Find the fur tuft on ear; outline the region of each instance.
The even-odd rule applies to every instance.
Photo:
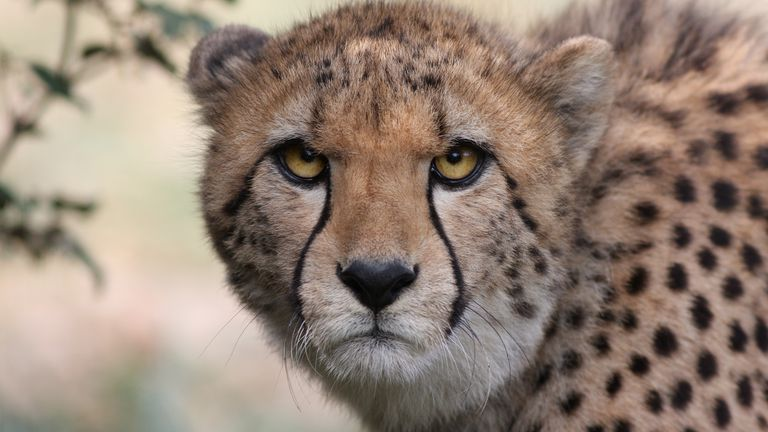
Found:
[[[543,99],[553,107],[564,122],[569,133],[566,150],[574,167],[579,171],[585,166],[606,128],[613,99],[613,87],[612,83],[614,64],[612,46],[605,40],[588,36],[581,36],[566,40],[559,45],[545,52],[528,65],[523,73],[526,84],[533,89],[536,97]]]
[[[191,91],[198,101],[204,105],[214,99],[238,81],[243,66],[257,62],[261,58],[264,45],[269,41],[270,36],[260,30],[240,25],[227,25],[207,35],[196,45],[191,55],[186,80]]]

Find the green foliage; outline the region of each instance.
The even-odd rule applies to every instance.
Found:
[[[8,127],[7,131],[0,130],[0,256],[25,254],[38,263],[55,254],[68,257],[84,266],[90,273],[96,286],[101,286],[104,278],[103,271],[96,260],[69,226],[93,215],[97,208],[95,201],[73,199],[66,192],[42,196],[26,194],[13,188],[11,180],[3,177],[2,170],[12,152],[23,138],[39,131],[37,126],[52,101],[63,100],[83,108],[86,102],[76,96],[76,89],[83,85],[86,78],[107,70],[107,66],[134,59],[148,65],[155,65],[175,79],[178,69],[170,53],[175,46],[186,45],[214,28],[212,21],[194,7],[205,2],[190,0],[190,6],[183,10],[164,3],[149,3],[142,0],[134,0],[134,7],[124,16],[116,14],[108,0],[56,0],[62,5],[64,30],[61,40],[61,51],[56,62],[30,61],[15,57],[13,53],[0,47],[0,80],[6,80],[9,88],[20,89],[27,87],[18,83],[36,83],[39,91],[20,92],[3,101]],[[87,9],[101,17],[109,30],[103,40],[89,42],[77,47],[75,41],[79,13]],[[224,3],[234,4],[236,0],[217,0]]]
[[[50,93],[54,95],[60,96],[66,99],[71,99],[71,82],[69,78],[62,74],[44,65],[35,63],[31,63],[30,66],[35,75],[44,83]]]
[[[213,28],[213,23],[207,18],[196,12],[183,12],[175,9],[163,4],[150,4],[140,1],[137,4],[140,11],[145,11],[155,15],[161,20],[163,33],[169,38],[176,39],[186,35],[191,32],[209,33]]]

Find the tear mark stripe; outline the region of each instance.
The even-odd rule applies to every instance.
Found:
[[[427,194],[429,209],[430,219],[434,227],[445,246],[449,255],[455,283],[457,290],[457,295],[453,303],[451,315],[449,319],[449,325],[448,334],[457,326],[462,316],[466,305],[464,279],[453,247],[445,231],[434,204],[433,190],[434,188],[434,181],[430,180]]]

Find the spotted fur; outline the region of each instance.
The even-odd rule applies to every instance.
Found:
[[[211,133],[200,198],[208,230],[236,294],[263,322],[280,354],[323,382],[329,395],[350,405],[369,429],[385,431],[500,430],[519,431],[768,430],[768,38],[764,21],[714,13],[695,3],[681,4],[658,0],[614,0],[574,6],[559,18],[539,24],[531,34],[515,37],[462,13],[435,4],[366,2],[340,8],[273,37],[247,27],[225,27],[202,40],[191,57],[188,82]],[[395,260],[418,268],[418,278],[390,305],[375,315],[337,278],[337,270],[357,259]],[[488,153],[488,162],[479,180],[461,189],[441,185],[430,175],[430,162],[458,141],[472,141]],[[289,139],[302,139],[329,159],[329,176],[314,186],[287,182],[274,158],[274,150]]]

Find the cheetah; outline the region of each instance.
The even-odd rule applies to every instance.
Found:
[[[236,296],[262,323],[277,354],[318,381],[330,397],[351,407],[366,429],[377,431],[768,431],[768,95],[768,24],[762,19],[715,13],[698,3],[657,0],[600,1],[576,5],[520,36],[446,6],[423,2],[361,2],[339,7],[275,36],[247,26],[225,26],[204,38],[192,53],[186,82],[210,131],[199,197],[207,230]]]

